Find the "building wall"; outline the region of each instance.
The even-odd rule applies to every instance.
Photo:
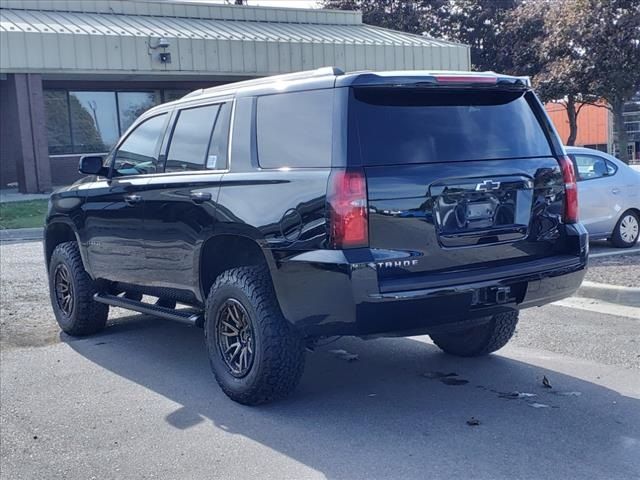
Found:
[[[608,145],[610,128],[609,119],[609,112],[606,108],[590,105],[584,105],[580,110],[578,117],[578,132],[575,144],[578,146],[593,145]],[[563,142],[566,142],[569,135],[569,124],[566,110],[563,105],[556,103],[547,103],[545,106],[547,112],[555,126]]]

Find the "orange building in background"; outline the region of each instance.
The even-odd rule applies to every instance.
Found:
[[[611,121],[609,111],[607,108],[590,105],[584,105],[580,110],[577,121],[578,125],[578,130],[575,145],[580,146],[597,149],[603,151],[608,151],[611,128]],[[560,136],[562,141],[566,143],[569,133],[569,124],[566,109],[561,103],[546,103],[545,108]]]

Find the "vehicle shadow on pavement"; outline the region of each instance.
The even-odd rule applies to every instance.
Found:
[[[212,438],[219,429],[256,441],[331,478],[423,478],[432,477],[495,478],[637,478],[640,467],[640,401],[587,381],[500,355],[479,359],[460,359],[443,354],[433,345],[417,339],[343,339],[308,354],[305,374],[297,391],[285,401],[259,407],[246,407],[230,401],[218,387],[210,371],[201,330],[140,315],[119,318],[101,334],[79,340],[62,335],[61,339],[86,359],[181,405],[162,420],[182,431],[204,423],[210,425]],[[217,454],[204,441],[189,446],[192,454],[211,457]],[[331,351],[338,348],[358,355],[358,359],[350,362]],[[443,382],[439,374],[456,373],[455,379],[469,382]],[[536,396],[510,399],[512,392],[529,393]],[[545,375],[554,387],[546,390],[540,382]],[[475,427],[466,423],[473,417],[481,423]]]

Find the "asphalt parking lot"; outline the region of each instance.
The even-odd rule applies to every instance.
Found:
[[[78,340],[59,333],[49,307],[40,242],[2,244],[0,414],[1,479],[64,478],[165,478],[169,479],[232,478],[288,479],[325,478],[359,479],[416,478],[494,478],[633,479],[640,478],[640,318],[632,314],[611,315],[595,309],[552,305],[523,312],[516,337],[506,348],[486,359],[461,359],[444,355],[425,337],[374,340],[342,339],[308,354],[305,374],[297,392],[284,402],[257,408],[239,406],[224,397],[210,373],[200,329],[113,309],[109,327],[99,335]],[[628,254],[592,260],[591,281],[636,286],[640,254]],[[332,351],[338,348],[358,355],[358,359],[349,363]],[[457,382],[444,382],[440,374],[456,373]],[[553,386],[549,389],[541,384],[545,376]],[[467,424],[473,417],[480,425]]]

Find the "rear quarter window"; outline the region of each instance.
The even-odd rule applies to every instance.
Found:
[[[428,163],[547,156],[552,154],[548,140],[523,92],[433,89],[375,88],[353,88],[350,96],[349,119],[349,158],[357,157],[360,163],[366,165],[379,165],[417,163]]]
[[[332,133],[333,89],[278,94],[259,97],[257,103],[256,120],[258,161],[261,168],[304,167],[327,167],[331,166]]]

